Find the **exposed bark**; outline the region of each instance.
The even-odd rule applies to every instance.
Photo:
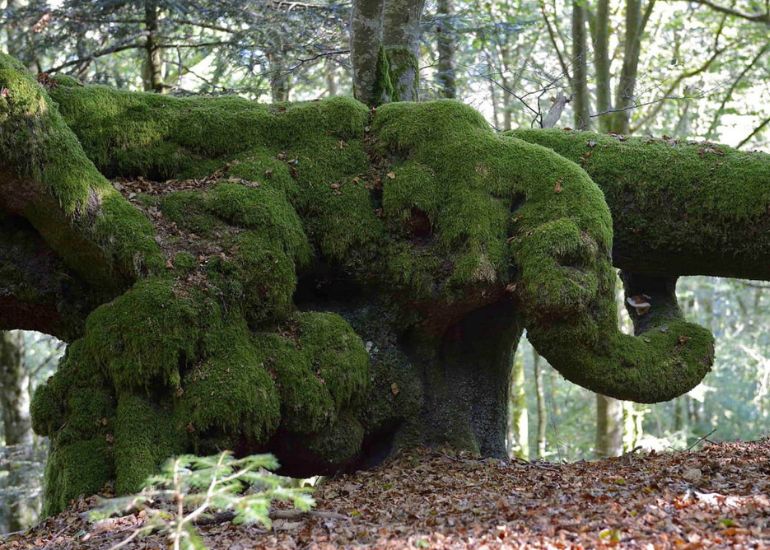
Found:
[[[355,98],[368,105],[376,105],[382,102],[382,92],[379,73],[380,65],[379,61],[382,44],[383,26],[383,11],[385,0],[354,0],[352,9],[351,22],[351,60],[353,68],[353,90]]]
[[[511,387],[511,402],[510,406],[511,414],[510,431],[512,435],[511,440],[513,455],[522,459],[528,460],[530,455],[529,446],[528,413],[526,398],[526,387],[525,366],[523,358],[520,353],[514,356]]]
[[[383,47],[386,52],[392,87],[391,101],[414,101],[418,100],[420,47],[421,29],[420,23],[424,5],[424,0],[386,0],[383,12]]]
[[[9,446],[22,445],[28,445],[32,443],[32,432],[29,408],[30,403],[29,388],[29,377],[23,364],[22,360],[23,340],[21,332],[1,331],[0,336],[0,407],[2,408],[5,444]]]
[[[436,76],[440,89],[441,96],[448,98],[455,98],[457,93],[454,61],[455,49],[455,39],[452,21],[454,14],[452,0],[438,0],[437,7],[437,14],[438,22],[436,27],[438,59],[438,64]]]
[[[595,447],[595,453],[597,458],[603,458],[622,455],[623,445],[623,410],[621,401],[598,394],[596,396],[597,418],[597,423]]]
[[[5,447],[16,447],[19,454],[23,454],[22,448],[31,446],[33,437],[30,414],[29,375],[22,361],[23,347],[23,336],[21,332],[4,332],[0,333],[0,407],[2,411]],[[22,499],[15,499],[9,506],[7,519],[9,530],[16,531],[31,525],[35,515],[35,508]],[[25,484],[24,464],[10,461],[7,483],[9,487],[21,487]]]
[[[545,401],[545,391],[543,373],[543,363],[538,352],[533,347],[533,361],[536,395],[537,417],[537,458],[542,459],[546,457],[547,443],[546,433],[547,429],[547,411]]]
[[[611,102],[611,91],[609,45],[609,0],[597,0],[597,8],[595,17],[594,32],[592,36],[596,87],[596,110],[598,117],[599,131],[606,133],[610,131],[610,118],[609,113],[612,107]]]
[[[610,131],[620,134],[628,134],[630,129],[631,112],[635,105],[635,95],[638,67],[641,50],[641,42],[646,26],[655,4],[655,0],[649,0],[643,13],[642,8],[642,0],[626,0],[625,31],[622,68],[618,79],[614,109]]]
[[[572,80],[574,119],[575,128],[581,130],[590,130],[590,103],[587,84],[587,60],[586,11],[584,0],[572,0],[572,62],[573,76]]]
[[[163,69],[162,50],[160,46],[159,27],[159,11],[158,0],[145,0],[144,4],[145,16],[145,27],[147,34],[145,45],[145,56],[143,69],[144,75],[144,90],[157,93],[162,93],[167,90],[163,80]]]
[[[285,102],[289,101],[289,97],[291,86],[291,75],[284,62],[285,52],[278,51],[274,52],[268,52],[267,57],[270,68],[270,83],[271,99],[273,103]]]

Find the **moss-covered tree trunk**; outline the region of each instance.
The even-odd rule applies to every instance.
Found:
[[[0,56],[0,85],[9,91],[0,98],[0,229],[21,239],[0,245],[3,256],[0,302],[0,326],[44,329],[65,335],[71,343],[56,375],[33,396],[33,428],[52,439],[46,478],[46,511],[58,511],[75,495],[95,492],[111,479],[119,492],[131,491],[170,454],[185,451],[275,452],[289,473],[305,475],[373,464],[397,449],[416,444],[449,445],[500,457],[504,452],[512,349],[524,327],[538,350],[568,379],[614,397],[644,401],[666,400],[689,390],[708,372],[714,347],[709,331],[684,321],[674,301],[672,279],[684,272],[770,276],[737,238],[768,222],[767,156],[640,141],[621,142],[593,134],[558,132],[523,133],[522,138],[549,143],[563,155],[522,140],[495,134],[477,112],[456,102],[392,103],[375,110],[346,98],[272,107],[237,98],[180,98],[121,92],[59,79],[46,91],[12,59]],[[650,260],[650,279],[627,278],[627,291],[648,293],[652,302],[647,312],[635,311],[636,337],[618,332],[611,251],[617,265],[639,274]],[[700,218],[691,190],[696,178],[708,222]],[[610,209],[620,207],[613,243]],[[577,164],[589,151],[587,167],[602,189]],[[728,180],[734,193],[710,195]],[[754,253],[768,245],[759,236],[751,242]],[[719,266],[726,247],[732,247],[731,263]],[[647,243],[633,240],[652,227]],[[675,206],[676,220],[658,203]],[[680,238],[694,245],[683,252]]]

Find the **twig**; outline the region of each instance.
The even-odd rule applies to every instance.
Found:
[[[274,510],[269,513],[270,518],[274,520],[278,519],[285,520],[296,519],[306,517],[315,517],[323,519],[346,521],[351,521],[351,517],[334,512],[310,510],[312,511],[290,510]],[[198,526],[202,526],[223,523],[234,520],[236,514],[232,511],[225,511],[206,517],[201,517],[195,520],[194,524]]]
[[[717,428],[714,428],[707,434],[701,437],[686,449],[688,451],[692,450],[693,448],[704,441],[708,441],[708,437],[715,433],[717,430]]]

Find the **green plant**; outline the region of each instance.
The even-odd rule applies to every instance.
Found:
[[[195,527],[202,521],[224,517],[236,523],[259,523],[270,528],[270,506],[273,501],[289,502],[300,511],[308,511],[315,503],[310,493],[311,488],[290,487],[287,479],[272,473],[279,465],[275,457],[269,454],[253,455],[236,460],[229,451],[212,456],[181,455],[166,462],[160,473],[147,479],[142,491],[138,494],[106,500],[89,515],[93,521],[129,511],[144,510],[147,519],[127,538],[112,548],[122,548],[137,537],[156,532],[166,534],[173,550],[205,550],[206,547]]]

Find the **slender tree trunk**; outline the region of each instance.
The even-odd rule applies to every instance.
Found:
[[[597,424],[595,448],[595,453],[597,458],[603,458],[622,455],[623,435],[623,410],[621,401],[598,394],[596,394],[597,418]]]
[[[158,35],[159,27],[159,10],[157,0],[145,0],[145,27],[148,33],[145,45],[144,76],[144,90],[157,93],[163,93],[165,90],[162,71],[162,54],[160,46],[160,39]]]
[[[655,0],[650,0],[643,14],[642,11],[642,0],[626,0],[625,35],[623,63],[616,92],[615,109],[611,126],[611,131],[620,134],[629,134],[631,113],[634,104],[637,73],[641,47],[641,40],[646,24],[653,9]]]
[[[543,459],[546,455],[546,438],[547,416],[547,410],[545,404],[545,393],[543,375],[543,366],[541,357],[537,351],[532,347],[537,407],[537,459]]]
[[[382,38],[383,32],[383,11],[385,0],[353,0],[351,19],[351,59],[353,70],[353,92],[355,98],[368,105],[375,105],[382,102],[382,86],[381,77],[378,73],[382,70],[381,61]]]
[[[327,93],[328,97],[332,97],[338,94],[337,78],[336,71],[336,66],[333,60],[327,57],[325,64],[325,77],[326,81]]]
[[[16,456],[22,456],[31,451],[33,436],[31,427],[30,410],[29,377],[22,361],[23,341],[22,332],[0,332],[0,406],[2,410],[5,443],[6,447],[16,447],[12,452]],[[20,498],[9,505],[7,518],[9,531],[16,531],[25,528],[34,521],[35,507]],[[24,487],[30,480],[25,479],[23,466],[18,459],[10,461],[7,483],[9,487]]]
[[[572,55],[573,77],[572,81],[573,93],[574,125],[577,130],[590,130],[590,115],[589,98],[587,84],[587,53],[586,20],[586,9],[583,0],[573,0],[572,7]]]
[[[598,0],[595,20],[593,41],[595,77],[596,81],[596,110],[598,117],[599,130],[605,133],[609,132],[611,127],[611,117],[608,112],[612,109],[611,100],[611,90],[609,44],[609,0]]]
[[[285,55],[283,51],[270,52],[266,55],[270,66],[270,81],[271,99],[273,103],[285,102],[289,101],[289,97],[291,85],[291,77],[284,63]]]
[[[414,101],[418,100],[420,39],[421,35],[420,23],[425,0],[386,0],[383,12],[383,45],[387,58],[392,88],[391,101]]]
[[[510,428],[512,436],[512,454],[518,458],[529,459],[529,445],[528,414],[526,398],[525,377],[525,365],[523,357],[520,353],[514,355],[514,359],[512,372],[511,395],[511,423]]]
[[[454,31],[452,22],[453,12],[452,0],[438,0],[437,7],[438,22],[436,30],[437,36],[438,64],[437,76],[436,77],[440,88],[440,92],[443,97],[452,98],[456,98],[456,79],[454,62],[455,48],[455,42]]]

